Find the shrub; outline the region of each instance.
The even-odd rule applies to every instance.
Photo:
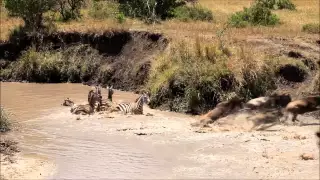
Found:
[[[251,25],[255,26],[257,25],[268,26],[272,26],[278,24],[280,20],[279,19],[277,15],[273,14],[272,13],[268,8],[256,4],[248,8],[244,8],[244,10],[242,11],[237,12],[231,16],[229,20],[229,24],[234,27],[246,27],[247,25]]]
[[[5,112],[3,107],[1,105],[0,110],[0,132],[5,132],[10,130],[11,125],[8,114]]]
[[[303,25],[302,30],[303,31],[308,33],[319,34],[320,32],[320,24],[318,23],[311,23]]]
[[[50,51],[44,51],[38,52],[32,48],[24,52],[18,61],[14,62],[1,72],[1,77],[5,79],[26,80],[32,82],[49,82],[47,83],[56,82],[86,82],[98,73],[100,63],[102,58],[97,51],[91,48],[84,45],[78,45],[80,46],[71,47],[65,50],[48,52]]]
[[[219,102],[226,100],[235,95],[246,99],[247,100],[263,95],[276,88],[276,68],[272,61],[267,61],[257,60],[254,55],[242,49],[236,54],[231,55],[230,51],[225,47],[211,45],[201,44],[198,40],[192,45],[183,42],[172,46],[169,53],[164,54],[155,60],[149,75],[149,79],[146,86],[152,93],[150,105],[153,108],[159,107],[176,111],[185,111],[195,113],[203,112],[214,107]],[[232,58],[230,56],[237,56]]]
[[[267,8],[275,10],[280,9],[285,9],[294,10],[296,9],[295,5],[290,1],[292,0],[256,0],[255,3],[259,4],[261,6],[267,7]]]
[[[170,110],[177,111],[185,111],[193,112],[209,108],[214,106],[220,98],[223,90],[232,90],[233,78],[232,72],[228,70],[226,63],[227,55],[222,52],[217,46],[203,46],[197,41],[194,46],[189,48],[187,44],[183,42],[178,44],[171,50],[169,54],[161,56],[155,63],[150,73],[149,81],[147,84],[147,88],[152,92],[153,96],[151,102],[151,107],[157,107],[167,103]],[[223,84],[224,78],[228,81],[227,85]]]
[[[57,2],[58,10],[61,16],[61,20],[64,21],[74,20],[80,18],[81,16],[80,10],[83,5],[84,5],[85,1],[86,0],[57,0]]]
[[[119,0],[120,6],[120,11],[125,15],[131,17],[135,17],[145,21],[145,22],[149,23],[157,21],[158,19],[162,19],[162,20],[173,17],[173,13],[174,9],[185,4],[186,3],[182,0]]]
[[[34,32],[38,32],[39,30],[44,28],[43,20],[44,22],[43,14],[48,11],[52,9],[55,5],[55,0],[4,0],[5,6],[5,8],[9,11],[9,15],[12,16],[16,16],[22,18],[24,21],[26,30]]]
[[[211,11],[210,10],[200,6],[182,6],[175,9],[173,15],[174,13],[174,17],[183,21],[195,20],[206,21],[212,21],[213,19],[213,15]]]
[[[94,18],[97,19],[102,19],[114,17],[117,17],[118,13],[119,14],[118,10],[119,6],[117,3],[108,1],[93,1],[93,3],[89,11],[89,15]]]
[[[119,23],[123,23],[127,20],[126,19],[123,13],[119,13],[116,17],[116,18],[118,22]]]
[[[248,100],[264,95],[270,91],[276,88],[277,76],[276,78],[277,66],[277,62],[272,59],[268,59],[258,60],[255,56],[249,49],[244,49],[242,46],[240,49],[240,53],[238,53],[239,58],[238,62],[241,63],[236,65],[239,67],[240,73],[240,78],[238,78],[239,84],[237,91],[240,97],[242,97]]]

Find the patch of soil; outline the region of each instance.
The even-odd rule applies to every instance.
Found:
[[[245,43],[248,44],[253,45],[254,49],[263,52],[267,52],[267,55],[271,55],[273,57],[280,57],[282,56],[294,58],[298,61],[302,61],[308,68],[311,72],[306,72],[299,68],[292,65],[285,65],[280,68],[278,74],[282,77],[277,85],[278,86],[277,91],[284,91],[290,94],[294,98],[298,98],[303,96],[303,93],[313,93],[317,91],[317,88],[310,88],[310,84],[317,81],[317,72],[319,68],[320,64],[320,49],[319,45],[320,45],[318,36],[316,40],[315,37],[305,37],[285,38],[277,37],[249,37]]]
[[[6,139],[0,139],[0,154],[2,157],[1,156],[1,161],[8,161],[12,163],[13,162],[15,161],[11,158],[16,154],[14,153],[20,152],[20,151],[17,146],[18,143],[14,141]]]

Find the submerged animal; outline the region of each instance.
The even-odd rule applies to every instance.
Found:
[[[222,102],[216,105],[216,107],[212,110],[205,114],[200,117],[200,121],[195,123],[192,123],[191,126],[207,126],[207,125],[212,123],[218,119],[226,116],[230,114],[243,107],[244,100],[236,97],[237,98],[230,99],[232,100]]]
[[[311,96],[307,97],[293,101],[287,104],[286,108],[285,106],[284,113],[287,121],[289,119],[289,115],[292,115],[292,122],[294,122],[298,121],[297,118],[297,117],[299,114],[303,114],[309,112],[320,110],[319,105],[320,107],[320,96]]]
[[[73,106],[74,102],[68,98],[66,98],[62,104],[64,106]]]
[[[144,103],[148,104],[150,101],[150,99],[149,94],[144,92],[143,94],[138,97],[135,101],[136,102],[130,103],[121,103],[116,106],[116,110],[117,109],[125,114],[131,113],[132,114],[138,115],[139,114],[143,114],[143,107]]]

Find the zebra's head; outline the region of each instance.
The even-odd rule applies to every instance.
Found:
[[[112,96],[114,92],[112,84],[111,86],[107,86],[108,94]]]
[[[145,93],[143,93],[141,98],[142,98],[143,103],[148,104],[149,104],[150,100],[150,96],[149,93],[143,92]]]
[[[100,85],[96,85],[98,86],[95,86],[96,94],[101,95],[101,89]]]

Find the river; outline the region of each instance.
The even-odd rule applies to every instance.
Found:
[[[1,104],[9,112],[13,114],[13,118],[18,124],[19,130],[11,132],[9,136],[17,140],[22,154],[45,157],[54,163],[56,167],[46,179],[87,179],[110,178],[148,179],[187,178],[280,178],[319,177],[319,162],[313,161],[307,163],[298,159],[300,153],[307,151],[315,153],[319,152],[314,135],[315,127],[287,127],[279,126],[276,131],[257,132],[233,131],[210,133],[197,133],[190,126],[190,122],[194,121],[195,117],[169,112],[163,112],[144,107],[144,113],[150,113],[154,116],[137,115],[105,114],[96,114],[89,116],[72,115],[69,108],[60,105],[67,96],[78,104],[85,103],[87,98],[87,94],[91,87],[80,84],[1,83]],[[113,99],[117,102],[132,101],[139,95],[129,92],[115,91]],[[290,140],[283,140],[285,136],[289,136],[293,131],[307,137],[304,141]],[[269,152],[270,159],[262,158],[261,153]],[[107,89],[102,90],[103,97],[107,95]],[[262,141],[263,137],[269,141]]]

